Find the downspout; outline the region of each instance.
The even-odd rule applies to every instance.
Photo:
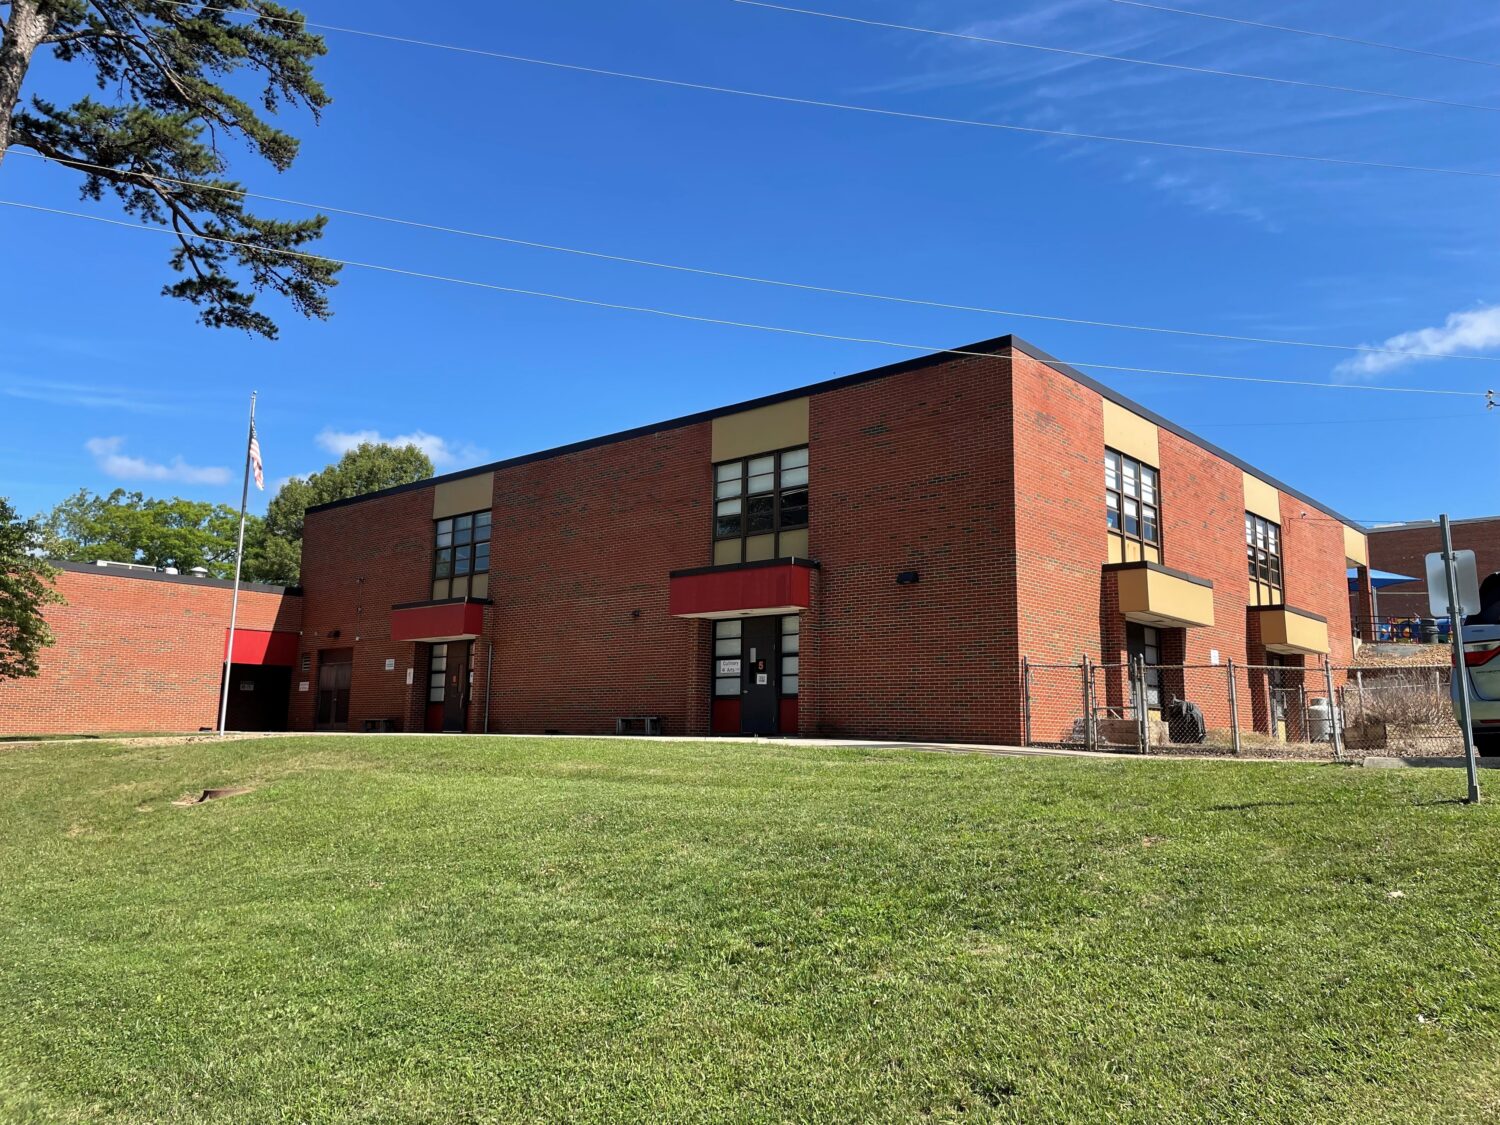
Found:
[[[493,640],[488,640],[486,685],[486,697],[484,717],[484,733],[488,734],[490,730],[490,704],[493,680]]]

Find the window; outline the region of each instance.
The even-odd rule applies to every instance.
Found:
[[[429,693],[428,698],[430,703],[440,703],[444,701],[448,653],[448,644],[433,644],[430,649],[429,682]]]
[[[719,620],[714,622],[714,697],[739,697],[741,690],[741,666],[742,622],[738,620]]]
[[[1261,599],[1263,584],[1273,589],[1270,600],[1267,604],[1279,604],[1282,600],[1283,573],[1281,551],[1281,530],[1278,524],[1271,522],[1260,516],[1247,512],[1245,518],[1245,529],[1249,577],[1255,585],[1256,601]]]
[[[800,649],[800,617],[796,615],[781,617],[780,642],[780,693],[785,696],[794,696],[798,694]]]
[[[807,527],[809,516],[808,487],[808,448],[801,447],[742,460],[717,464],[714,468],[715,507],[714,512],[714,537],[716,541],[740,539],[769,534],[778,536],[783,531]],[[779,539],[774,557],[781,557]]]
[[[1105,449],[1105,476],[1107,521],[1110,532],[1146,547],[1160,548],[1159,491],[1159,471],[1112,449]]]
[[[1147,700],[1147,708],[1161,708],[1161,636],[1157,628],[1129,622],[1127,626],[1127,651],[1132,663],[1138,660],[1144,662]],[[1136,696],[1137,691],[1132,680],[1132,697]],[[1138,699],[1133,699],[1133,704],[1138,706]]]
[[[438,520],[435,524],[433,600],[465,596],[470,593],[470,576],[488,574],[490,557],[491,511],[483,511]]]

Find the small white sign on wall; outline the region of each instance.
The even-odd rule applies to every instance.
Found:
[[[1210,650],[1209,659],[1210,664],[1216,666],[1220,664],[1220,654],[1218,650],[1214,649],[1215,650]]]
[[[728,659],[720,659],[717,664],[717,676],[730,676],[739,675],[741,671],[741,660],[737,658],[732,658]]]
[[[384,663],[384,667],[386,671],[394,671],[395,667],[395,658],[387,658]]]
[[[305,692],[309,691],[310,685],[309,681],[300,681],[298,687],[298,692]]]
[[[410,667],[406,669],[406,683],[408,686],[413,684],[414,680],[414,669]]]

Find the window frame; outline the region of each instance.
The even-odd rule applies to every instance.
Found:
[[[740,562],[745,562],[748,538],[764,535],[774,535],[773,558],[781,558],[781,536],[785,532],[810,528],[810,503],[803,505],[809,516],[797,522],[786,522],[784,516],[786,487],[782,479],[787,468],[782,462],[787,454],[806,450],[808,454],[805,465],[789,467],[804,470],[808,477],[807,483],[789,486],[792,492],[806,492],[810,501],[810,443],[802,443],[715,462],[711,466],[711,502],[709,508],[712,544],[740,541]],[[772,524],[769,530],[751,532],[749,524],[751,494],[749,488],[751,461],[766,457],[772,457]],[[738,532],[731,534],[720,534],[718,510],[720,503],[737,498],[740,504]],[[737,464],[739,468],[739,490],[736,496],[719,496],[719,472],[722,467]],[[754,493],[758,497],[766,494]]]
[[[471,580],[476,575],[489,573],[493,538],[493,509],[487,508],[464,513],[458,513],[433,520],[432,557],[429,589],[440,581],[448,581],[451,593],[452,583],[460,578]],[[457,532],[456,521],[469,519],[469,540],[461,545],[453,542]],[[475,521],[481,516],[485,517],[486,536],[482,539],[474,537]],[[461,573],[457,569],[459,549],[465,550],[468,568]],[[449,567],[447,574],[439,573],[443,551],[450,552]],[[477,547],[484,545],[484,568],[475,565]],[[450,537],[446,547],[439,541],[445,533]],[[442,531],[444,524],[448,525],[447,532]]]
[[[1162,476],[1160,469],[1113,447],[1106,446],[1104,450],[1106,526],[1107,534],[1120,537],[1123,542],[1135,542],[1141,550],[1143,560],[1147,548],[1156,549],[1158,562],[1165,559]],[[1126,530],[1126,501],[1136,504],[1137,531],[1133,534]],[[1145,535],[1145,511],[1148,507],[1155,512],[1154,527],[1156,537],[1149,539]],[[1152,474],[1154,502],[1147,504],[1144,498],[1145,471]],[[1126,492],[1126,463],[1135,466],[1135,493]],[[1108,477],[1111,456],[1119,459],[1115,475],[1117,488],[1109,488]],[[1112,499],[1118,516],[1118,527],[1109,524]]]
[[[1258,602],[1260,585],[1270,586],[1276,596],[1269,604],[1285,604],[1285,580],[1284,531],[1281,523],[1247,510],[1245,516],[1247,571],[1249,581],[1256,584]],[[1264,565],[1264,576],[1260,571]]]

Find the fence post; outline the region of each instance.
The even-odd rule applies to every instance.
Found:
[[[1028,657],[1022,657],[1022,689],[1021,696],[1023,731],[1023,746],[1027,747],[1031,746],[1031,702],[1030,698],[1031,686],[1031,670]]]
[[[1334,693],[1334,683],[1332,666],[1325,654],[1323,661],[1327,694],[1327,702],[1329,710],[1330,732],[1335,762],[1344,762],[1342,739],[1340,708]]]
[[[1362,669],[1356,669],[1355,671],[1357,694],[1359,709],[1360,720],[1363,721],[1366,714],[1366,705],[1363,680]]]
[[[1085,735],[1085,748],[1090,751],[1097,750],[1092,699],[1092,676],[1090,660],[1086,652],[1082,657],[1081,665],[1082,677],[1082,699],[1084,711]]]
[[[1135,694],[1137,702],[1136,715],[1138,734],[1138,746],[1142,754],[1150,754],[1149,717],[1149,703],[1147,692],[1146,669],[1144,656],[1132,660],[1132,674],[1135,680]]]
[[[1234,660],[1228,657],[1227,662],[1228,686],[1232,747],[1233,754],[1239,755],[1241,751],[1241,739],[1237,700],[1237,687]]]

